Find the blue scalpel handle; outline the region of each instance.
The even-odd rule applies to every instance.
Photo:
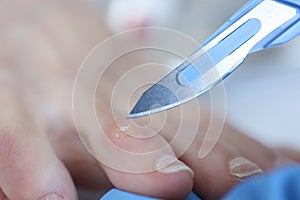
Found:
[[[286,43],[295,37],[300,34],[300,0],[251,0],[235,14],[214,34],[202,45],[184,62],[145,92],[143,94],[130,113],[129,118],[135,118],[151,114],[175,107],[192,99],[204,93],[215,86],[223,80],[237,68],[241,64],[248,54],[264,49]]]
[[[284,44],[288,42],[300,34],[300,0],[275,0],[276,2],[284,4],[297,9],[297,16],[296,16],[292,19],[278,28],[266,37],[252,49],[249,53],[251,53],[264,49]],[[231,18],[212,35],[202,46],[204,46],[225,30],[244,15],[251,10],[260,3],[266,0],[251,0],[234,14]]]
[[[275,46],[283,44],[290,41],[291,40],[300,34],[300,0],[282,0],[282,3],[285,3],[298,9],[298,20],[297,20],[288,27],[274,40],[270,43],[269,43],[267,47]]]
[[[300,33],[300,0],[283,0],[279,1],[271,0],[252,0],[245,5],[224,24],[212,37],[193,53],[186,62],[189,66],[179,70],[178,82],[184,86],[188,86],[200,79],[202,82],[202,88],[210,88],[225,78],[239,65],[240,65],[247,55],[254,52],[267,48],[283,44],[289,41],[295,37]],[[194,88],[195,94],[198,94],[199,85]]]

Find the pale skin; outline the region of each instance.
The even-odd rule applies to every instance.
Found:
[[[114,186],[123,190],[166,199],[183,199],[192,189],[205,199],[218,199],[242,180],[229,173],[228,162],[236,157],[243,157],[255,163],[265,172],[291,160],[299,162],[300,158],[299,153],[286,150],[280,155],[275,151],[248,137],[226,124],[221,136],[216,145],[208,156],[202,159],[197,156],[207,125],[207,120],[202,120],[199,132],[192,144],[176,163],[183,166],[181,171],[170,173],[163,173],[156,171],[146,173],[134,174],[117,171],[95,160],[85,149],[80,141],[73,124],[71,103],[72,95],[72,88],[76,72],[80,64],[87,54],[96,44],[110,36],[103,23],[97,10],[87,6],[83,1],[56,1],[40,2],[32,0],[27,2],[16,2],[6,1],[2,2],[5,12],[1,13],[0,30],[0,60],[1,64],[0,79],[1,96],[0,101],[1,108],[0,119],[0,199],[23,200],[41,199],[50,194],[55,194],[69,200],[77,199],[75,185],[83,186],[92,189],[107,190]],[[142,150],[152,149],[162,142],[167,143],[173,136],[173,128],[167,128],[160,135],[148,140],[144,140],[133,138],[122,140],[111,135],[117,127],[116,123],[108,123],[105,134],[116,144],[133,152]],[[175,156],[178,149],[177,145],[172,145],[170,151],[165,153]],[[98,102],[99,112],[108,102]],[[111,121],[108,114],[106,121]],[[130,66],[131,61],[128,61],[126,65]]]

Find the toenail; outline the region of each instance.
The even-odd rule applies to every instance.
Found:
[[[51,193],[53,194],[48,194],[48,195],[42,198],[42,200],[64,200],[64,197],[62,195],[55,193]]]
[[[186,165],[177,159],[175,156],[171,155],[166,155],[159,157],[155,162],[155,170],[161,173],[173,173],[182,171],[186,171],[190,173],[193,177],[194,175],[194,173],[191,168],[190,168]]]
[[[263,170],[255,163],[249,160],[244,157],[237,157],[228,162],[230,163],[228,165],[228,166],[230,174],[240,179],[243,179],[250,176],[257,175],[263,173]]]

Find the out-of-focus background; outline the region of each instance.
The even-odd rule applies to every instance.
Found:
[[[83,1],[74,5],[73,1],[63,1],[62,6],[56,6],[61,3],[56,2],[54,8],[51,1],[45,3],[32,0],[27,2],[17,1],[13,3],[6,1],[0,2],[0,25],[6,29],[0,30],[0,46],[1,63],[5,64],[14,62],[18,65],[25,62],[32,63],[30,51],[44,52],[45,56],[41,62],[41,57],[34,63],[38,65],[46,60],[52,66],[68,64],[78,68],[78,63],[93,46],[97,44],[97,39],[93,40],[85,35],[96,36],[102,34],[99,38],[106,39],[110,34],[101,32],[103,24],[99,23],[99,27],[90,22],[91,16],[87,17],[81,16],[91,15],[95,18],[100,17],[113,35],[124,30],[149,26],[156,26],[174,29],[190,36],[200,43],[204,41],[238,9],[247,1],[243,0],[239,1],[229,0],[92,0]],[[269,146],[294,148],[300,150],[300,64],[299,60],[300,36],[286,45],[249,55],[243,64],[229,77],[225,81],[227,100],[227,121],[241,131]],[[60,63],[51,63],[57,56],[53,51],[55,45],[61,46],[60,50]],[[95,194],[81,190],[80,199],[94,199]],[[73,43],[82,44],[83,49],[73,49],[70,53],[66,47],[70,47]],[[94,14],[81,12],[81,8],[85,9],[87,7],[92,8]],[[142,32],[135,40],[147,39],[147,33]],[[96,33],[84,32],[84,30],[90,30],[93,25]],[[80,32],[81,41],[76,40],[76,31]],[[23,38],[28,39],[28,35],[33,38],[27,43],[23,43]],[[19,60],[11,60],[13,54],[18,54]],[[72,12],[64,14],[63,9],[67,10],[70,5]],[[81,54],[74,60],[69,54],[76,55]],[[51,73],[55,74],[56,68],[51,68]],[[71,26],[69,30],[64,30],[64,26]],[[26,29],[30,26],[39,28]],[[36,42],[32,47],[30,41]],[[51,12],[51,17],[45,17]],[[77,12],[82,13],[77,16]],[[60,17],[65,19],[60,21]],[[12,14],[12,11],[18,14]]]

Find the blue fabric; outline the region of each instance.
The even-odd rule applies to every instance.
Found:
[[[271,173],[261,176],[251,178],[237,186],[231,191],[222,199],[227,200],[254,200],[252,199],[259,200],[295,200],[300,199],[300,165],[291,165],[271,172]]]
[[[158,200],[160,199],[148,197],[135,194],[123,191],[116,189],[112,189],[104,195],[101,199],[102,200]]]
[[[231,191],[222,198],[225,200],[283,200],[295,200],[300,199],[300,165],[293,164],[276,170],[264,175],[251,178],[243,182],[238,185]],[[125,200],[157,200],[159,199],[134,194],[115,189],[112,189],[101,198],[101,200],[116,200],[120,199]],[[185,200],[201,200],[196,194],[192,192]]]
[[[100,200],[160,200],[156,198],[146,197],[148,196],[143,196],[127,192],[116,189],[112,189],[103,196]],[[186,199],[187,200],[202,200],[194,193],[192,191]]]
[[[202,200],[193,192],[191,192],[187,198],[184,200]]]

